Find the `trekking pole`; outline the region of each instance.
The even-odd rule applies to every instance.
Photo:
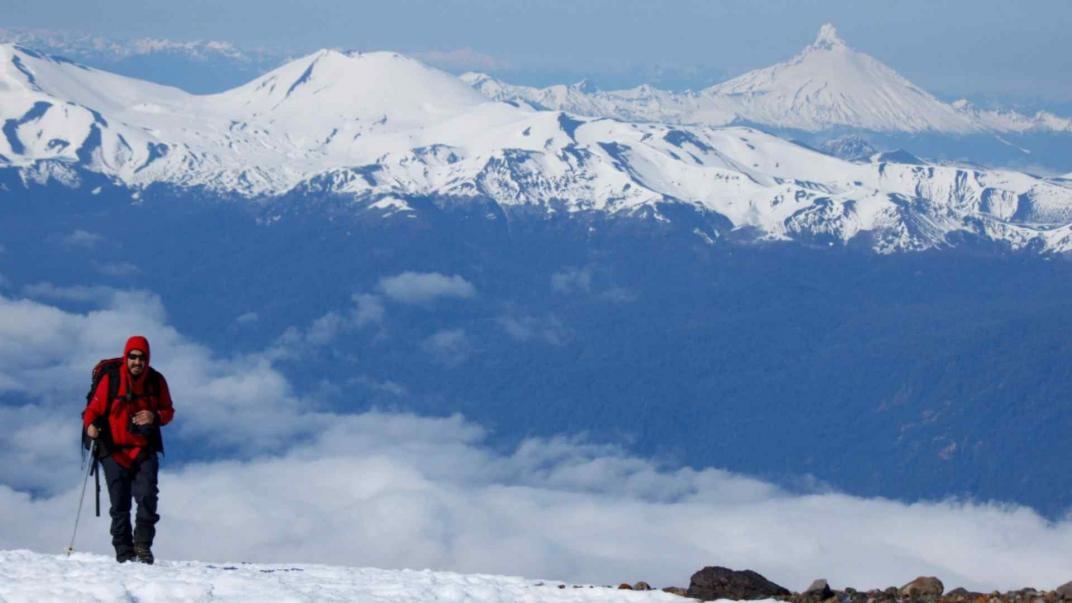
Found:
[[[84,496],[89,476],[95,463],[95,459],[97,440],[93,438],[89,453],[88,460],[77,511],[72,537],[66,551],[68,557],[73,553],[75,540],[80,519],[80,516],[84,500]]]

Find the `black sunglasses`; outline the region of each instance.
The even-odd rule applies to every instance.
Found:
[[[129,353],[127,357],[132,360],[144,360],[145,356],[145,354],[132,352],[133,353]]]

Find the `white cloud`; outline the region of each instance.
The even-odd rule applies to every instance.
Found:
[[[628,303],[636,300],[636,294],[627,288],[621,287],[613,287],[599,294],[601,298],[614,303]]]
[[[352,317],[355,325],[360,326],[368,324],[378,324],[382,322],[385,314],[384,307],[382,301],[378,296],[370,294],[356,294],[352,296],[355,306]]]
[[[313,345],[320,346],[324,345],[328,343],[347,326],[347,322],[343,316],[335,312],[330,312],[315,320],[306,332],[306,340]]]
[[[472,298],[477,294],[474,286],[461,276],[432,273],[403,272],[397,275],[380,279],[379,288],[386,297],[398,302],[408,304],[424,304],[429,303],[439,298]]]
[[[169,326],[160,299],[140,291],[115,294],[106,307],[83,313],[68,312],[37,301],[0,297],[0,412],[6,443],[0,452],[0,547],[60,551],[69,537],[78,493],[77,417],[90,366],[100,357],[118,353],[127,334],[138,331],[151,337],[155,361],[170,379],[178,410],[175,424],[166,429],[173,448],[183,443],[229,443],[218,460],[175,467],[164,458],[157,555],[165,559],[307,562],[488,572],[604,583],[643,579],[656,583],[685,585],[692,571],[711,564],[754,569],[791,589],[801,589],[817,576],[827,577],[834,586],[879,587],[902,584],[918,575],[938,575],[950,588],[960,585],[984,591],[1026,586],[1051,588],[1066,581],[1072,550],[1072,517],[1050,523],[1024,507],[948,502],[910,504],[831,493],[791,494],[765,482],[719,470],[670,467],[576,438],[529,439],[510,451],[486,445],[484,429],[460,417],[432,418],[386,413],[342,414],[317,412],[315,401],[297,399],[287,381],[263,355],[223,357],[187,339]],[[107,521],[85,514],[80,533],[80,550],[108,551]],[[445,331],[440,341],[464,340],[464,332]]]
[[[449,367],[458,366],[466,361],[471,351],[471,346],[467,335],[463,329],[446,329],[438,331],[424,340],[421,345],[422,349],[431,356],[439,363]]]
[[[363,375],[349,378],[346,382],[351,385],[360,385],[373,392],[387,394],[394,397],[399,398],[409,395],[409,390],[401,384],[390,380],[380,380]]]
[[[340,335],[346,332],[356,330],[369,325],[380,325],[383,321],[385,312],[381,297],[371,294],[353,294],[353,307],[343,311],[330,311],[319,317],[306,329],[295,326],[289,327],[277,340],[270,350],[265,353],[266,357],[276,360],[293,357],[301,354],[310,349],[327,346]]]
[[[101,235],[80,229],[77,229],[63,237],[62,241],[64,245],[72,247],[93,248],[105,238]]]
[[[553,291],[564,294],[587,293],[595,294],[598,298],[614,303],[628,303],[636,300],[636,294],[627,288],[618,286],[612,286],[597,292],[593,282],[593,270],[590,265],[582,268],[574,267],[568,267],[551,275],[551,287]]]
[[[592,286],[592,274],[590,268],[578,268],[572,267],[552,274],[551,279],[551,285],[553,290],[561,293],[584,292],[590,291]]]
[[[132,276],[140,272],[140,269],[135,265],[129,262],[114,262],[110,263],[98,263],[94,265],[97,271],[106,276],[119,277],[125,277]]]
[[[235,323],[241,325],[246,325],[256,323],[259,319],[258,313],[250,311],[252,312],[246,312],[242,314],[235,319]]]
[[[542,341],[554,345],[560,345],[569,333],[557,318],[553,316],[542,318],[526,315],[520,316],[502,315],[496,321],[506,334],[515,340],[523,342],[534,340]]]
[[[24,286],[21,293],[32,298],[41,298],[62,301],[97,302],[106,305],[112,299],[114,295],[123,291],[110,287],[97,285],[89,286],[80,285],[72,286],[60,286],[47,282],[40,282]]]

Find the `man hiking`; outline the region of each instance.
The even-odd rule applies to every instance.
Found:
[[[111,533],[117,562],[138,561],[152,565],[154,559],[151,549],[159,516],[157,512],[157,484],[158,464],[157,453],[163,451],[160,427],[169,423],[174,415],[171,397],[163,375],[151,368],[149,343],[145,337],[135,336],[128,338],[122,359],[102,370],[100,380],[83,413],[83,422],[87,437],[97,441],[110,499]],[[130,515],[132,499],[137,503],[135,526],[132,533]]]

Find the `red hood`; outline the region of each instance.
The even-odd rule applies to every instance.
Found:
[[[126,343],[123,354],[125,367],[125,357],[133,350],[137,350],[143,352],[145,355],[145,363],[148,368],[150,361],[150,348],[148,340],[145,337],[138,335],[129,338]]]

